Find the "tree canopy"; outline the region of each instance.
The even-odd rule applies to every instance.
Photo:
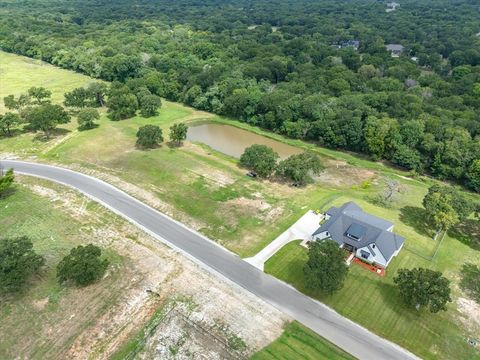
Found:
[[[63,258],[57,266],[57,278],[60,283],[70,282],[77,286],[85,286],[91,284],[99,279],[104,275],[109,263],[107,259],[101,259],[102,252],[100,248],[92,244],[89,244],[85,246],[79,246],[72,249],[68,255]]]
[[[315,175],[319,173],[323,168],[322,164],[318,156],[312,153],[305,152],[304,153],[292,155],[278,164],[277,172],[280,176],[285,177],[296,182],[300,184],[304,184],[312,181],[311,175]]]
[[[417,268],[413,269],[400,269],[393,281],[397,286],[403,299],[407,305],[414,307],[418,309],[423,306],[428,306],[429,312],[436,313],[441,310],[446,310],[447,303],[452,301],[450,295],[450,281],[444,277],[440,272],[422,268]]]
[[[318,290],[330,294],[342,288],[348,271],[348,267],[345,261],[345,252],[339,247],[337,243],[331,240],[324,241],[312,241],[309,246],[308,256],[308,260],[304,268],[305,283],[307,288],[314,290]]]
[[[188,126],[184,123],[176,123],[170,127],[170,138],[171,142],[172,142],[177,145],[177,146],[181,144],[183,140],[185,140],[187,136]]]
[[[0,292],[7,293],[15,292],[21,290],[26,284],[29,277],[40,269],[45,264],[45,259],[41,256],[35,253],[31,240],[24,236],[25,237],[7,238],[0,239]]]
[[[40,2],[10,2],[3,7],[4,15],[0,20],[0,47],[5,51],[40,59],[61,67],[113,82],[114,91],[106,91],[102,82],[74,92],[65,104],[95,107],[90,103],[94,97],[97,106],[108,105],[110,119],[117,120],[131,118],[139,109],[143,116],[155,115],[159,98],[183,102],[196,108],[235,118],[289,137],[308,140],[321,146],[364,153],[376,160],[386,160],[405,168],[461,183],[478,192],[478,163],[480,156],[480,42],[476,1],[422,0],[405,0],[395,12],[386,12],[385,3],[360,0],[287,1],[239,0],[234,7],[230,2],[215,0],[145,1],[132,12],[129,0],[119,0],[114,3],[73,0],[66,3],[49,0]],[[31,102],[38,105],[50,100],[48,91],[36,88],[29,92]],[[28,96],[22,98],[8,97],[6,107],[13,111],[24,107]],[[405,47],[398,57],[393,57],[386,47],[391,43]],[[88,104],[81,100],[86,92],[96,95],[89,97]]]
[[[275,171],[277,163],[278,154],[269,147],[264,145],[255,144],[245,149],[244,153],[240,156],[240,165],[244,167],[254,171],[261,177],[267,178]]]
[[[144,125],[139,128],[136,135],[137,137],[137,145],[144,148],[152,148],[164,141],[163,140],[162,130],[159,126],[153,125]]]
[[[14,173],[13,169],[8,169],[4,174],[0,172],[0,197],[4,195],[7,191],[7,190],[11,188],[14,182]]]

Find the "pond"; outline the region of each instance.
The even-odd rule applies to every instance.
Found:
[[[242,129],[230,125],[214,124],[204,124],[196,126],[188,127],[187,140],[191,141],[204,143],[214,149],[227,155],[239,158],[246,148],[254,144],[260,144],[268,146],[278,153],[281,159],[285,159],[291,155],[304,152],[300,149],[283,143]]]

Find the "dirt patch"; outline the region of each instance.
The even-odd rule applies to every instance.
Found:
[[[377,174],[373,171],[350,166],[345,161],[333,160],[330,159],[324,162],[326,167],[324,171],[314,178],[316,182],[332,186],[352,186],[361,184],[362,182],[370,180]]]
[[[29,179],[23,183],[41,196],[51,199],[53,204],[84,223],[78,230],[85,241],[97,243],[122,257],[122,263],[111,265],[106,276],[100,282],[82,289],[73,289],[63,292],[56,309],[40,329],[42,336],[33,343],[27,341],[18,352],[28,358],[29,350],[35,348],[40,340],[46,356],[51,359],[83,359],[87,358],[108,359],[119,347],[138,333],[150,320],[156,312],[172,299],[189,299],[183,305],[169,315],[149,338],[140,358],[149,359],[189,358],[198,359],[238,359],[240,354],[246,357],[264,347],[280,335],[284,325],[289,319],[274,308],[237,286],[219,279],[175,251],[165,246],[122,219],[65,187],[47,182]],[[261,200],[239,199],[234,205],[249,208],[259,208],[266,212],[272,207]],[[33,307],[39,311],[50,305],[47,298],[32,303]],[[80,212],[76,210],[86,201],[85,207],[93,210]]]
[[[46,298],[42,299],[33,301],[32,306],[38,311],[39,311],[43,310],[46,306],[48,304],[49,300],[48,298]]]
[[[457,303],[457,307],[462,316],[460,318],[461,322],[471,331],[473,331],[473,333],[480,334],[480,305],[473,300],[465,298],[459,297],[456,302]]]

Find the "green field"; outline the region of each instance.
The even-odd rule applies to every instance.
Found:
[[[294,322],[287,325],[281,337],[268,346],[252,356],[250,360],[317,360],[321,359],[336,360],[353,360],[354,358],[308,329],[297,322]]]
[[[7,154],[38,161],[60,164],[93,174],[113,183],[218,242],[243,257],[252,256],[285,230],[308,210],[335,205],[354,200],[367,211],[395,222],[395,231],[407,238],[405,247],[389,267],[386,278],[380,278],[353,264],[344,289],[330,297],[311,294],[328,304],[342,314],[423,357],[431,359],[472,359],[479,354],[466,344],[465,338],[474,335],[478,327],[459,312],[455,302],[450,305],[447,313],[433,315],[407,310],[400,301],[392,282],[396,270],[402,267],[422,266],[441,270],[452,281],[455,301],[462,295],[458,289],[459,270],[464,262],[478,263],[478,222],[472,220],[460,233],[447,235],[441,244],[432,239],[432,232],[426,224],[421,202],[432,180],[423,178],[407,178],[407,173],[351,154],[324,149],[265,132],[253,127],[192,109],[182,105],[165,101],[157,116],[147,119],[137,116],[132,119],[116,122],[110,121],[103,112],[97,129],[79,132],[74,121],[48,141],[38,141],[32,133],[22,132],[11,138],[0,138],[0,155]],[[199,122],[204,121],[227,123],[307,149],[312,149],[321,156],[326,169],[313,185],[298,189],[280,183],[253,180],[245,176],[245,171],[239,168],[236,160],[212,150],[204,145],[187,142],[180,148],[170,148],[165,144],[155,149],[144,151],[135,148],[135,134],[139,126],[146,124],[157,124],[168,134],[168,128],[175,122]],[[25,76],[23,82],[40,85],[45,72],[54,78],[48,87],[55,90],[55,99],[60,102],[62,89],[69,90],[66,84],[77,86],[90,82],[88,78],[13,55],[6,55],[0,52],[0,69]],[[266,271],[290,283],[304,292],[302,269],[307,250],[292,242],[266,263]],[[374,197],[382,189],[386,177],[398,179],[405,189],[391,209],[386,209],[375,205]],[[19,93],[13,84],[4,93]]]

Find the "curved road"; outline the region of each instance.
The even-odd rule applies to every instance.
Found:
[[[285,283],[262,272],[212,241],[139,201],[120,190],[98,179],[66,169],[45,165],[18,161],[2,160],[0,166],[14,169],[17,173],[48,179],[72,187],[105,206],[141,228],[159,240],[180,251],[201,265],[235,283],[292,317],[322,336],[359,359],[382,360],[418,359],[417,357],[398,346],[374,334],[342,316],[323,304],[304,295]]]

